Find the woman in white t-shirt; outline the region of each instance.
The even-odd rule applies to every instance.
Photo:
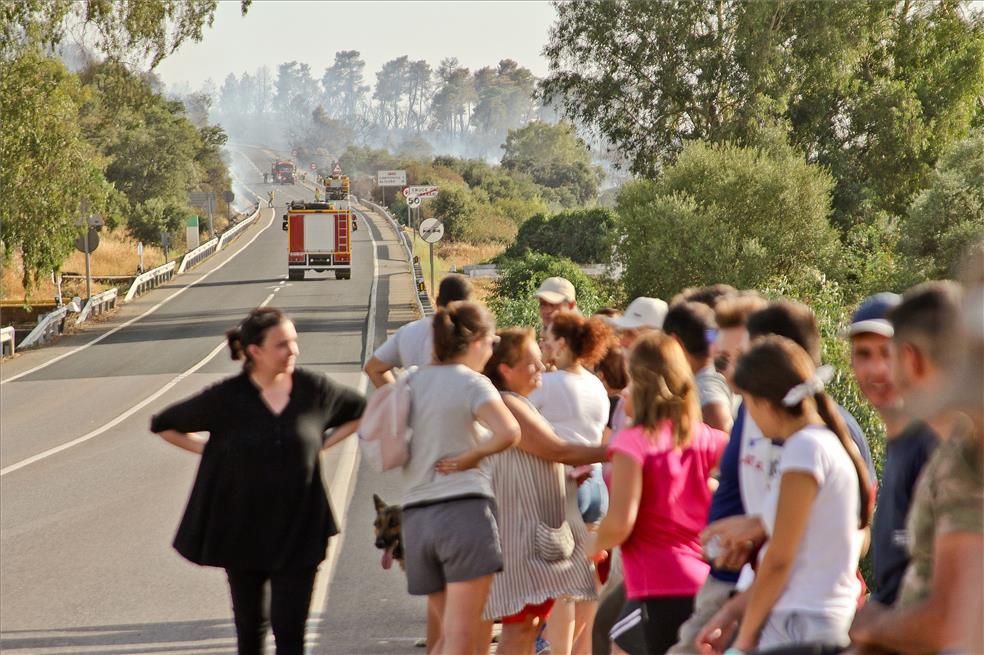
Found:
[[[598,317],[586,318],[575,312],[558,312],[543,337],[544,356],[556,364],[557,370],[544,374],[541,387],[529,394],[529,400],[550,424],[559,438],[575,443],[594,446],[601,445],[610,412],[610,401],[604,385],[587,367],[593,367],[606,352],[611,340],[611,329]],[[551,651],[556,655],[590,650],[590,631],[583,628],[592,624],[597,603],[593,600],[575,603],[559,598],[546,625],[545,636],[550,643]],[[597,523],[607,511],[608,495],[602,476],[601,463],[569,469],[570,485],[579,484],[576,491],[579,509],[585,524]]]
[[[762,518],[770,538],[749,592],[746,609],[734,646],[727,652],[737,654],[754,650],[782,649],[800,643],[836,648],[846,646],[860,588],[856,571],[871,510],[868,471],[832,399],[822,391],[830,369],[816,369],[810,356],[798,345],[784,337],[770,336],[756,340],[738,362],[733,381],[743,395],[747,411],[766,437],[784,442],[776,473],[778,481],[769,491]]]

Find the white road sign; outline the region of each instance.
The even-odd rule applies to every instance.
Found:
[[[432,198],[438,196],[439,188],[436,186],[410,186],[404,191],[405,195],[415,195],[423,199]]]
[[[407,203],[408,207],[415,208],[419,207],[421,205],[421,201],[420,197],[412,195],[407,198]]]
[[[397,186],[401,187],[406,186],[406,170],[380,170],[377,174],[377,185],[381,187],[392,186]]]
[[[444,234],[444,224],[435,218],[429,218],[421,222],[419,229],[419,233],[422,239],[428,243],[435,243],[441,240]]]

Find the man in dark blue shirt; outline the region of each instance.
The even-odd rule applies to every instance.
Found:
[[[912,422],[905,413],[892,379],[891,346],[893,327],[888,318],[889,312],[900,304],[900,297],[892,293],[881,293],[864,300],[854,313],[846,335],[850,339],[852,368],[860,389],[882,419],[886,429],[886,444],[884,465],[873,520],[871,546],[874,568],[872,599],[884,605],[893,605],[909,559],[906,541],[906,522],[916,482],[921,471],[937,443],[937,435],[924,422]]]

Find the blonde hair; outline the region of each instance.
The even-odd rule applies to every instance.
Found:
[[[653,431],[664,420],[671,420],[675,446],[682,447],[688,444],[702,418],[694,376],[681,347],[675,339],[659,331],[645,334],[636,341],[630,353],[628,366],[629,376],[632,384],[631,397],[633,408],[633,424]]]

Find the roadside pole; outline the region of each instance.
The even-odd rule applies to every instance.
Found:
[[[434,253],[434,244],[442,239],[444,234],[444,226],[442,222],[435,218],[430,218],[422,221],[418,228],[422,239],[429,244],[429,249],[430,267],[431,273],[431,293],[436,295],[435,278]]]
[[[90,230],[87,229],[84,236],[85,244],[85,259],[86,281],[86,301],[91,297],[91,285],[92,281],[91,277],[90,254]]]

